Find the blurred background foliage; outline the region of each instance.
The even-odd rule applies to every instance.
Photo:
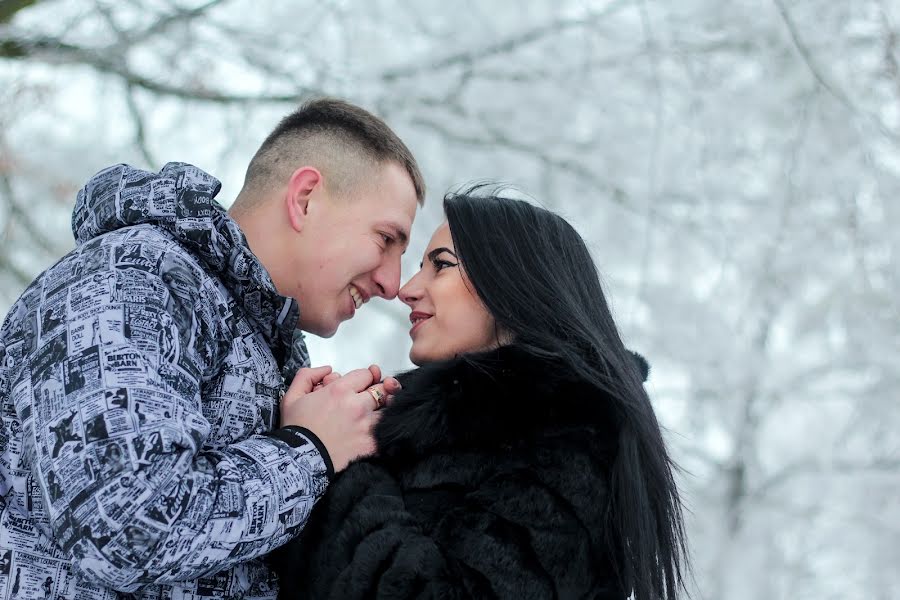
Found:
[[[403,275],[413,274],[432,230],[441,222],[441,194],[475,179],[506,183],[570,219],[590,243],[625,340],[653,363],[649,388],[682,473],[699,599],[895,599],[900,597],[900,204],[900,2],[893,0],[652,1],[439,1],[61,0],[4,0],[0,5],[0,308],[4,313],[33,277],[73,246],[68,224],[76,191],[96,170],[119,161],[157,171],[167,161],[193,162],[224,181],[220,201],[227,206],[240,188],[246,163],[276,121],[308,97],[333,94],[361,104],[385,118],[416,153],[430,186],[427,203],[417,220]],[[392,371],[408,368],[407,310],[398,302],[374,302],[330,340],[309,339],[314,362],[345,370],[375,361]]]

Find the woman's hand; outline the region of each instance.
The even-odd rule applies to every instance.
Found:
[[[388,377],[381,382],[381,387],[374,386],[385,393],[385,399],[387,405],[392,401],[394,395],[402,389],[400,382],[395,377]],[[326,375],[317,383],[313,387],[314,391],[326,386],[340,379],[341,375],[336,372],[331,372]],[[381,379],[381,368],[374,364],[369,366],[369,369],[372,373],[375,380],[377,381]]]
[[[380,416],[378,411],[400,388],[399,382],[392,377],[380,384],[381,370],[377,365],[372,365],[367,369],[358,369],[343,375],[333,373],[330,366],[302,369],[297,374],[281,401],[281,426],[298,425],[314,433],[324,444],[334,466],[335,473],[341,471],[354,459],[373,454],[376,449],[372,431]]]

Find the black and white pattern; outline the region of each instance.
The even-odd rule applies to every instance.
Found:
[[[305,523],[310,510],[327,486],[326,464],[311,441],[294,448],[264,433],[276,426],[285,376],[309,362],[302,336],[293,335],[299,312],[295,302],[278,295],[266,271],[251,253],[240,230],[214,199],[219,181],[191,165],[169,163],[158,175],[119,165],[100,172],[79,193],[72,221],[78,247],[37,278],[12,308],[0,331],[0,598],[105,599],[132,597],[144,599],[275,598],[275,578],[260,557],[292,537]]]

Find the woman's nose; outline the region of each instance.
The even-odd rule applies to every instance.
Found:
[[[421,287],[418,282],[418,273],[400,288],[398,295],[401,301],[410,306],[416,302],[421,298]]]

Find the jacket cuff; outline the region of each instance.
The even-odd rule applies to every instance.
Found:
[[[278,439],[295,448],[311,443],[316,447],[325,465],[327,477],[330,482],[334,477],[334,469],[332,460],[325,446],[318,437],[312,432],[304,427],[293,425],[290,425],[273,430],[267,434]]]

